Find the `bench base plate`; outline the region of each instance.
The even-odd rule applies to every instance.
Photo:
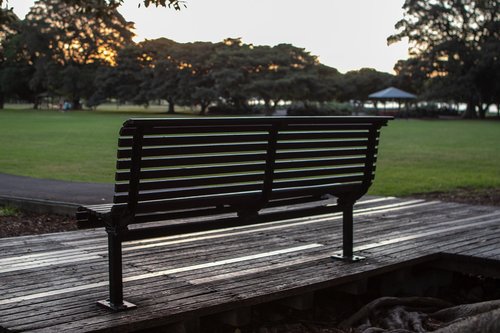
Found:
[[[350,256],[345,256],[341,253],[336,253],[332,255],[331,258],[337,260],[341,260],[351,262],[356,262],[361,260],[366,259],[366,257],[354,255]]]
[[[108,309],[110,309],[114,311],[123,311],[136,308],[137,307],[136,305],[126,301],[123,301],[123,304],[117,306],[111,303],[110,300],[104,300],[100,301],[97,301],[97,304]]]

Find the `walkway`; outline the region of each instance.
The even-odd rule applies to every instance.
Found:
[[[112,202],[113,194],[113,184],[104,184],[77,182],[31,178],[31,177],[18,176],[0,173],[0,203],[4,202],[23,207],[29,210],[47,210],[44,212],[52,212],[68,214],[74,214],[77,206],[84,204],[91,204],[108,203]]]

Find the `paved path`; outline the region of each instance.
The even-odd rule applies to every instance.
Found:
[[[112,202],[113,194],[113,184],[104,184],[77,182],[62,181],[58,180],[38,179],[29,177],[9,175],[0,173],[0,197],[5,198],[10,198],[18,200],[37,201],[44,201],[72,205],[91,204],[95,204]]]

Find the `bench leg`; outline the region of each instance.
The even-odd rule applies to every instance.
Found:
[[[114,232],[108,232],[109,280],[109,299],[96,302],[100,305],[115,311],[122,311],[134,308],[137,306],[123,300],[123,290],[122,267],[122,245],[121,240]]]
[[[340,202],[343,208],[342,212],[343,216],[343,246],[342,253],[333,255],[332,258],[337,259],[353,262],[360,260],[365,258],[363,257],[354,255],[353,252],[353,203],[347,204]]]

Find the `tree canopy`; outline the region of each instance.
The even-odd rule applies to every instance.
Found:
[[[230,38],[218,43],[205,42],[187,43],[180,43],[164,38],[148,40],[129,47],[119,52],[115,66],[101,71],[97,85],[97,94],[92,100],[99,101],[105,98],[115,98],[122,102],[140,102],[144,104],[154,100],[166,100],[169,105],[168,112],[174,112],[174,105],[198,105],[204,114],[211,103],[218,102],[241,112],[250,112],[249,102],[253,100],[263,101],[265,111],[270,112],[274,111],[280,101],[330,101],[338,94],[335,82],[341,75],[337,70],[320,64],[316,57],[303,49],[289,44],[280,44],[274,47],[245,44],[239,39]]]
[[[434,99],[452,100],[468,103],[466,117],[476,117],[478,112],[480,117],[484,117],[487,107],[493,103],[499,104],[500,92],[499,88],[500,74],[499,56],[500,50],[500,3],[496,0],[407,0],[404,5],[405,17],[396,24],[397,33],[387,39],[390,44],[408,37],[410,44],[410,59],[398,63],[395,69],[401,77],[416,79],[415,85],[425,90],[427,97]]]

